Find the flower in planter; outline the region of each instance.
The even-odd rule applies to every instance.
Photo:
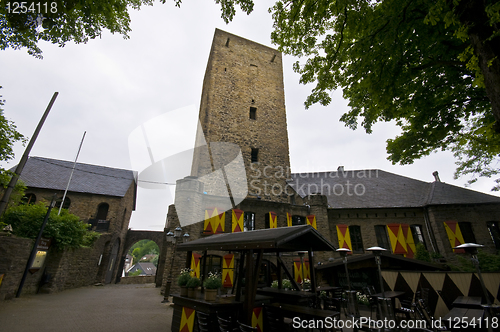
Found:
[[[288,279],[282,279],[282,287],[286,289],[293,289],[293,287],[291,281]],[[271,285],[271,287],[276,288],[278,288],[278,280],[274,280]]]
[[[209,272],[207,277],[204,282],[203,285],[206,289],[218,289],[222,287],[222,280],[220,274]]]
[[[183,269],[182,269],[179,276],[178,275],[177,284],[180,286],[186,286],[190,279],[192,278],[190,274],[191,270],[187,268]]]
[[[200,286],[201,284],[201,283],[200,279],[196,277],[192,277],[187,283],[186,286],[189,288],[196,288]]]
[[[310,289],[311,287],[311,280],[306,278],[303,280],[303,284],[302,284],[304,289]]]

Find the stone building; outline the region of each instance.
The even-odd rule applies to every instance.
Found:
[[[307,224],[312,225],[336,246],[350,248],[355,255],[365,253],[365,249],[372,246],[381,246],[393,253],[408,258],[414,257],[417,243],[421,243],[436,257],[441,257],[442,262],[453,261],[455,257],[452,247],[465,242],[477,242],[485,245],[487,251],[494,252],[500,248],[500,198],[440,182],[436,172],[434,182],[424,182],[380,170],[345,170],[341,167],[331,172],[293,174],[290,170],[281,52],[217,29],[215,33],[205,75],[201,99],[198,131],[191,175],[177,181],[175,204],[170,206],[165,229],[172,230],[180,225],[194,239],[220,232],[232,232]],[[183,267],[184,259],[169,252],[166,266],[174,266],[173,277]],[[224,253],[206,257],[210,269],[222,270]],[[326,262],[340,256],[336,253],[318,253],[317,261]],[[193,253],[192,267],[197,267],[204,253]],[[171,275],[165,269],[163,286]]]
[[[124,245],[131,215],[136,203],[136,177],[133,171],[80,163],[77,163],[62,208],[67,208],[69,212],[78,216],[83,221],[92,225],[90,229],[102,233],[92,248],[82,248],[74,251],[56,252],[51,250],[48,254],[44,272],[51,275],[49,283],[42,288],[49,291],[56,291],[98,283],[111,283],[121,276],[123,265],[120,259],[124,254]],[[30,157],[27,162],[20,178],[27,187],[25,194],[25,203],[35,203],[41,201],[50,201],[55,192],[59,200],[55,208],[58,209],[73,168],[73,162],[37,157]]]

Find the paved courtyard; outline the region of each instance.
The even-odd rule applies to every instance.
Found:
[[[99,331],[114,332],[169,331],[173,309],[167,304],[160,303],[163,299],[159,288],[155,288],[154,284],[118,285],[92,286],[69,290],[53,294],[43,294],[23,296],[16,299],[0,302],[0,331],[19,332],[31,331],[44,332],[56,332],[60,331],[77,332],[90,332]]]

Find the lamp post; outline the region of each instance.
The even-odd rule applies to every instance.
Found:
[[[478,248],[484,247],[483,245],[472,243],[465,243],[455,247],[452,249],[462,249],[471,256],[471,260],[476,269],[480,282],[484,296],[485,296],[487,305],[483,306],[486,310],[487,313],[490,318],[493,317],[492,308],[492,304],[489,297],[481,272],[479,265],[479,261],[477,256],[478,252]],[[488,325],[488,331],[491,331],[491,327],[492,326]]]
[[[172,281],[172,272],[173,270],[176,251],[176,247],[178,239],[183,238],[183,242],[187,242],[189,238],[189,233],[182,234],[182,229],[179,225],[174,231],[175,232],[170,231],[166,234],[167,238],[167,243],[170,243],[172,246],[172,251],[169,274],[168,274],[166,286],[164,293],[164,298],[162,303],[168,303],[169,301],[168,299],[170,292]]]
[[[358,304],[357,302],[356,291],[352,291],[350,279],[347,262],[347,255],[352,251],[346,248],[340,248],[336,250],[336,251],[340,253],[340,254],[343,259],[347,281],[348,289],[347,293],[348,295],[347,299],[348,299],[347,307],[348,309],[348,314],[355,317],[360,317]]]
[[[381,269],[381,253],[387,249],[375,246],[365,250],[370,251],[374,254],[378,270],[379,280],[381,291],[382,297],[377,299],[379,314],[381,319],[387,318],[390,319],[394,319],[394,315],[391,300],[385,298],[385,292],[383,283],[383,279]]]

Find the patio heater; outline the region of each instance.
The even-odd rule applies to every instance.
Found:
[[[379,280],[381,292],[382,296],[377,299],[377,305],[380,317],[380,319],[388,318],[389,319],[395,319],[394,310],[392,304],[391,299],[385,297],[385,292],[383,283],[383,279],[381,269],[381,253],[386,250],[385,248],[374,246],[376,247],[371,247],[365,250],[370,251],[374,254],[378,270]]]
[[[340,248],[336,250],[336,251],[340,253],[340,254],[343,259],[347,281],[348,289],[347,294],[347,298],[348,302],[347,303],[347,307],[348,315],[355,316],[353,317],[358,317],[360,316],[359,311],[359,309],[357,301],[356,291],[353,291],[351,287],[350,279],[347,262],[347,255],[352,251],[346,248]]]
[[[170,264],[169,274],[167,278],[166,287],[164,293],[164,298],[162,303],[168,303],[169,301],[168,299],[170,292],[172,281],[172,273],[174,265],[176,250],[178,239],[182,238],[185,243],[189,238],[189,233],[182,234],[182,229],[179,225],[174,231],[175,232],[169,231],[166,235],[167,239],[167,243],[172,244],[171,266]]]
[[[478,248],[484,247],[484,245],[477,244],[473,243],[465,243],[460,245],[453,248],[454,249],[462,249],[471,256],[471,260],[476,269],[479,278],[483,293],[486,299],[487,304],[482,307],[486,309],[486,312],[490,318],[493,317],[493,307],[491,302],[480,270],[478,257],[477,256],[478,252]],[[491,324],[488,325],[488,330],[491,331]]]

